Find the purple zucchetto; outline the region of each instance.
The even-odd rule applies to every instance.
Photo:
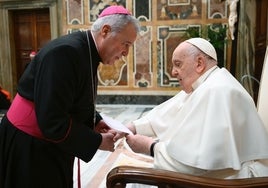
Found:
[[[126,9],[122,6],[118,6],[115,5],[111,6],[110,6],[104,9],[99,16],[99,18],[111,15],[118,14],[131,15],[131,13]]]

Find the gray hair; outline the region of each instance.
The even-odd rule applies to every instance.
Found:
[[[91,28],[91,31],[95,33],[95,32],[99,32],[103,25],[107,24],[111,26],[112,33],[118,33],[121,29],[125,28],[123,27],[129,23],[131,23],[133,24],[135,28],[137,33],[141,32],[140,31],[140,25],[138,20],[134,17],[130,15],[120,14],[115,14],[113,15],[105,16],[97,19],[93,24]]]

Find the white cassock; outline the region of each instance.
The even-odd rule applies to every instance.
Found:
[[[258,114],[254,102],[249,94],[237,80],[224,68],[219,69],[216,65],[208,71],[197,80],[193,85],[193,92],[188,94],[183,91],[180,92],[172,98],[154,108],[145,116],[133,122],[136,128],[137,134],[141,134],[159,138],[160,142],[155,147],[154,167],[191,174],[205,176],[223,178],[242,178],[264,176],[268,176],[268,144],[268,135],[263,123]]]

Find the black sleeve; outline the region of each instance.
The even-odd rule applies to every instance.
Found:
[[[41,131],[47,140],[55,143],[68,153],[74,156],[78,157],[87,162],[93,157],[102,141],[102,138],[100,134],[95,132],[88,126],[78,119],[74,119],[70,112],[72,111],[77,95],[78,78],[80,78],[81,74],[80,69],[77,68],[77,62],[81,60],[76,49],[70,46],[66,46],[62,47],[60,46],[46,53],[37,69],[38,76],[36,76],[34,87],[34,100],[36,107],[36,114],[39,127]]]
[[[96,120],[95,125],[97,125],[102,119],[102,118],[98,111],[96,111]]]

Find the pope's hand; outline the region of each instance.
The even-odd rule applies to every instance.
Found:
[[[150,155],[150,147],[151,145],[154,141],[155,140],[151,137],[146,136],[137,134],[135,135],[127,135],[126,137],[126,141],[129,146],[133,151],[137,153],[141,153],[145,154]]]
[[[128,133],[117,131],[117,132],[114,138],[114,141],[118,141],[117,140],[127,136],[128,134]],[[134,134],[136,134],[136,130],[133,124],[131,123],[129,123],[129,124],[125,126]]]

